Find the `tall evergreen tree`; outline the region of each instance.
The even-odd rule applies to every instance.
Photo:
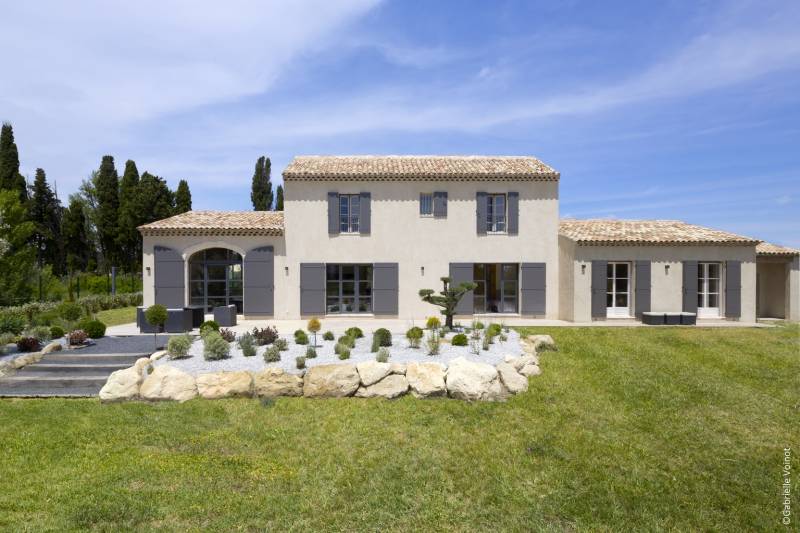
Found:
[[[63,273],[63,266],[61,248],[61,219],[62,209],[60,203],[47,182],[46,175],[43,169],[37,167],[29,205],[29,216],[35,227],[33,237],[37,258],[37,263],[40,270],[47,264],[51,265],[54,274],[59,275]]]
[[[271,170],[271,162],[269,158],[262,156],[256,162],[254,174],[252,179],[251,198],[254,210],[259,211],[263,211],[272,210],[273,198],[272,184],[270,180]]]
[[[180,180],[175,195],[175,210],[176,214],[184,213],[192,210],[192,198],[188,183],[186,180]]]
[[[33,277],[35,257],[35,251],[29,244],[30,238],[35,229],[33,223],[27,220],[27,212],[18,198],[17,192],[0,190],[0,305],[13,305],[25,303],[30,299],[31,293],[30,281]]]
[[[282,185],[278,185],[276,192],[276,202],[275,211],[284,211],[284,190]]]
[[[140,177],[134,161],[128,160],[120,183],[119,198],[118,227],[117,242],[119,249],[122,265],[130,272],[138,271],[141,254],[141,237],[136,228],[141,224],[142,217],[139,211],[138,198]]]
[[[19,171],[20,165],[18,151],[14,138],[12,124],[5,122],[0,130],[0,190],[13,190],[17,192],[19,200],[23,203],[23,207],[28,198],[26,181]]]
[[[69,273],[85,271],[88,269],[93,249],[87,231],[87,220],[84,212],[85,204],[78,195],[71,195],[69,206],[65,211],[62,223],[62,233],[65,250],[66,262],[66,268]]]
[[[173,193],[163,179],[148,172],[144,172],[141,177],[139,187],[138,203],[140,212],[142,216],[141,224],[144,224],[172,216],[175,210],[175,199]]]
[[[106,154],[103,158],[94,182],[97,198],[96,218],[95,222],[100,246],[103,256],[104,266],[107,270],[120,259],[117,243],[119,229],[118,225],[119,195],[119,180],[112,156]]]

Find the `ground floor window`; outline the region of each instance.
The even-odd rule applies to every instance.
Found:
[[[518,264],[494,264],[474,263],[473,268],[473,280],[476,285],[473,298],[474,313],[516,313],[518,309]]]
[[[326,269],[326,312],[330,314],[341,313],[372,313],[372,264],[327,264]]]
[[[630,308],[630,274],[631,272],[630,263],[624,262],[609,262],[607,265],[607,296],[606,300],[608,317],[628,317],[631,315]]]
[[[698,316],[709,317],[720,317],[720,294],[721,264],[717,262],[702,262],[698,264]]]
[[[231,250],[220,248],[211,248],[194,254],[189,258],[190,304],[203,306],[209,313],[215,306],[236,305],[238,314],[242,312],[243,308],[242,271],[242,259],[241,255]]]

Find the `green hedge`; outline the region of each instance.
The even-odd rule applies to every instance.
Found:
[[[52,325],[58,318],[58,308],[61,302],[32,302],[23,305],[0,308],[0,329],[4,329],[2,324],[14,324],[24,321],[26,326],[45,325]],[[80,298],[76,301],[83,309],[84,315],[89,316],[103,310],[142,305],[142,293],[128,293],[113,295],[91,295]]]

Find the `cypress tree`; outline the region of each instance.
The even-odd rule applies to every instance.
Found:
[[[61,259],[61,215],[62,209],[60,203],[47,182],[46,175],[43,169],[37,167],[32,192],[32,196],[29,203],[29,216],[35,227],[33,237],[37,258],[37,263],[40,269],[46,264],[51,265],[54,273],[58,275],[63,273],[63,265]]]
[[[141,222],[141,215],[139,211],[138,191],[140,179],[137,167],[134,161],[128,160],[120,183],[119,198],[118,227],[117,243],[122,263],[129,272],[136,272],[140,263],[141,249],[141,237],[136,228]]]
[[[87,270],[93,250],[87,232],[87,224],[84,201],[78,195],[71,195],[69,206],[64,215],[62,225],[62,232],[65,250],[67,271],[70,273],[83,271]]]
[[[186,180],[180,180],[175,195],[175,213],[179,214],[191,211],[192,207],[192,198],[189,186]]]
[[[272,185],[270,180],[271,168],[271,160],[261,155],[256,162],[254,174],[252,179],[251,198],[254,210],[259,211],[263,211],[272,210],[273,198]]]
[[[175,210],[175,199],[173,193],[163,179],[148,172],[144,172],[140,179],[138,200],[140,213],[142,217],[141,223],[144,224],[169,217],[173,215]]]
[[[276,193],[276,202],[275,211],[283,211],[284,207],[284,190],[282,185],[278,185]]]
[[[4,122],[0,131],[0,190],[12,190],[17,191],[19,199],[24,205],[28,198],[26,180],[19,172],[20,165],[18,151],[14,138],[13,129],[10,123]]]
[[[95,178],[96,199],[97,203],[95,224],[97,229],[98,238],[103,256],[104,265],[107,270],[120,259],[117,244],[119,229],[118,225],[119,195],[119,180],[112,155],[105,155],[102,160],[98,173]]]
[[[0,190],[0,306],[23,304],[29,300],[31,295],[31,288],[30,281],[33,277],[33,270],[35,258],[35,250],[28,244],[35,228],[33,223],[28,220],[26,210],[19,200],[16,191],[10,191]]]

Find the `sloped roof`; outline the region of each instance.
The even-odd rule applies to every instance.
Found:
[[[597,245],[620,244],[684,245],[706,244],[733,245],[755,245],[761,241],[727,232],[695,225],[675,220],[633,220],[591,219],[585,220],[561,219],[559,233],[564,236],[581,244]]]
[[[146,236],[185,235],[211,236],[215,235],[238,236],[264,235],[279,236],[283,235],[284,227],[284,219],[283,212],[265,211],[191,211],[137,227],[141,234]]]
[[[791,256],[800,255],[800,250],[781,246],[765,242],[762,242],[757,245],[756,249],[757,255],[770,256]]]
[[[534,157],[524,156],[412,156],[390,155],[386,156],[366,155],[354,156],[296,156],[283,172],[284,180],[303,179],[350,179],[395,180],[439,179],[448,180],[491,180],[508,179],[531,180],[559,180],[559,172]]]

